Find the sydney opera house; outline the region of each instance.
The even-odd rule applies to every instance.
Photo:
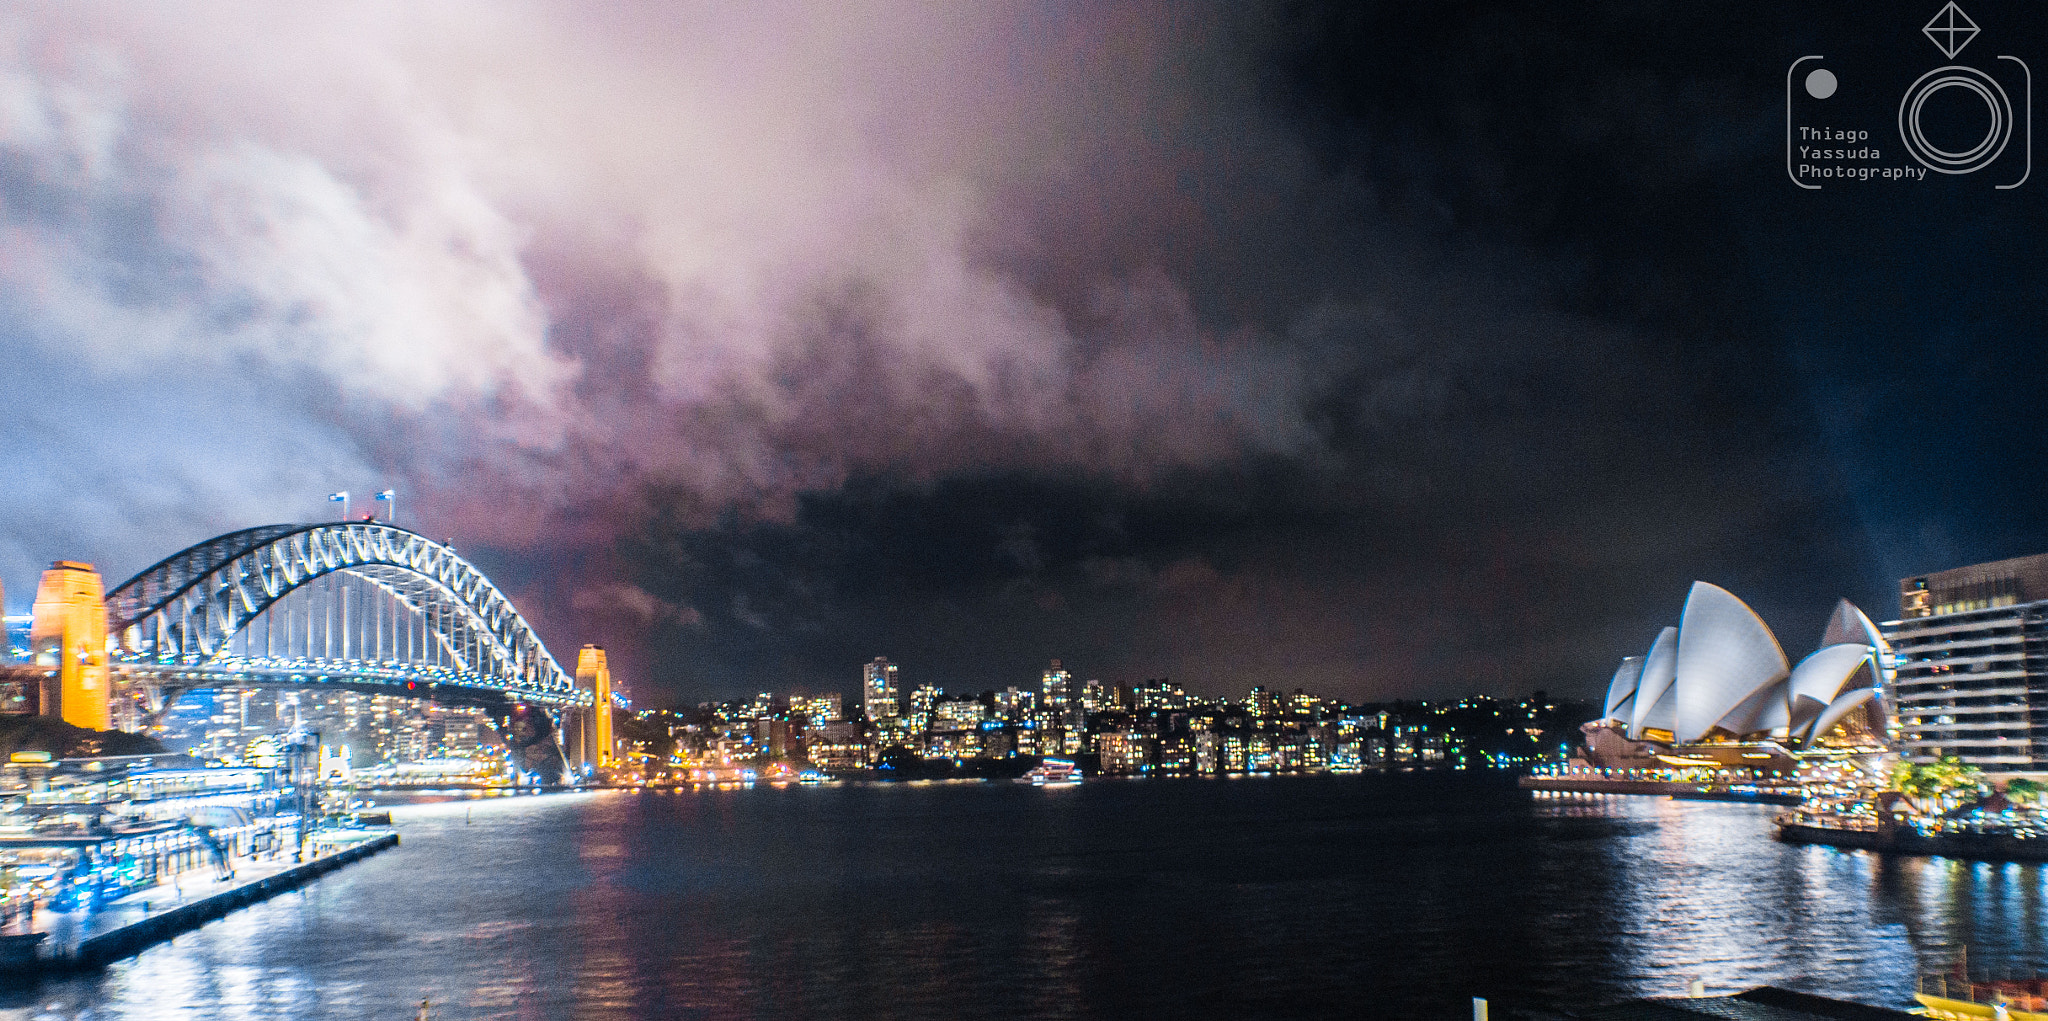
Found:
[[[1589,763],[1606,768],[1743,767],[1758,772],[1792,772],[1795,753],[1822,748],[1871,748],[1883,745],[1886,733],[1885,662],[1890,650],[1872,620],[1845,599],[1838,604],[1815,651],[1793,666],[1766,624],[1739,598],[1717,586],[1695,581],[1677,627],[1664,627],[1644,655],[1624,658],[1610,683],[1602,719],[1584,726]]]

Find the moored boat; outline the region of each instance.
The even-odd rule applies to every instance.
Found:
[[[1974,1021],[1979,1018],[2000,1021],[2048,1021],[2048,981],[2041,977],[1976,980],[1969,977],[1963,964],[1959,964],[1948,973],[1923,974],[1919,977],[1915,999],[1921,1006],[1912,1013],[1951,1021]]]

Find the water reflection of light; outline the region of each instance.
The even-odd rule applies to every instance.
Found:
[[[1573,1007],[1641,995],[1679,995],[1694,975],[1718,992],[1769,982],[1896,1006],[1909,1002],[1916,965],[1939,966],[1966,942],[1977,966],[2020,971],[2042,962],[2044,883],[2041,867],[1900,858],[1775,842],[1768,807],[1616,796],[1501,798],[1463,816],[1406,795],[1361,803],[1359,792],[1390,790],[1370,779],[1332,784],[1086,785],[1055,801],[1014,785],[573,796],[403,807],[404,848],[222,920],[94,978],[51,984],[32,1001],[0,998],[0,1021],[45,1017],[162,1018],[408,1017],[424,993],[450,1018],[875,1017],[970,1019],[1122,1015],[1117,998],[1167,1001],[1179,1017],[1228,999],[1237,1017],[1308,1011],[1307,1005],[1424,994],[1442,1002],[1414,1016],[1451,1016],[1475,983],[1498,982],[1501,995]]]
[[[1702,977],[1710,989],[1733,990],[1770,982],[1894,1006],[1910,1002],[1916,971],[1941,969],[1967,944],[1972,967],[2028,973],[2043,967],[2048,898],[2043,866],[1881,856],[1875,853],[1779,843],[1771,838],[1770,813],[1755,806],[1615,796],[1597,805],[1607,818],[1631,826],[1606,846],[1605,864],[1620,881],[1595,895],[1610,897],[1612,934],[1606,938],[1623,991],[1631,995],[1676,995],[1692,975]],[[1586,818],[1585,804],[1538,802],[1538,811],[1553,818]]]
[[[1082,958],[1078,937],[1080,921],[1071,906],[1056,899],[1041,899],[1031,908],[1026,938],[1034,961],[1035,980],[1032,984],[1035,991],[1033,1008],[1027,1016],[1037,1018],[1061,1018],[1074,1016],[1080,1001],[1080,991],[1076,983]]]

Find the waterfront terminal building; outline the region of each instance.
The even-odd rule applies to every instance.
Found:
[[[1942,571],[1901,580],[1900,619],[1881,626],[1893,650],[1896,747],[1910,760],[1927,763],[1948,755],[2007,779],[2024,773],[2048,779],[2048,553]]]

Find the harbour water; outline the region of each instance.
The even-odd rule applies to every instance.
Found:
[[[1769,806],[1616,796],[1530,794],[1497,777],[1367,776],[1106,782],[1056,789],[1004,783],[796,787],[452,800],[397,809],[404,845],[88,976],[0,991],[0,1018],[409,1018],[424,997],[440,1019],[889,1018],[919,1019],[1469,1017],[1469,996],[1490,996],[1496,1017],[1544,1017],[1563,1007],[1682,992],[1693,976],[1718,992],[1771,983],[1899,1007],[1910,1003],[1916,963],[1944,962],[1966,943],[1974,968],[2029,970],[2048,962],[2048,885],[2042,866],[1898,858],[1772,841]]]

